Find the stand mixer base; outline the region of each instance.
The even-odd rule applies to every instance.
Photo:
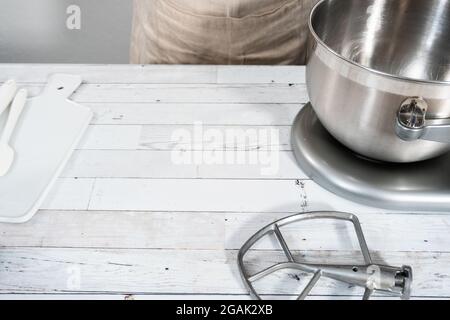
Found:
[[[420,163],[400,164],[376,162],[364,159],[347,148],[334,139],[321,124],[313,110],[311,104],[307,104],[300,112],[293,125],[291,138],[294,153],[298,163],[304,172],[317,183],[333,193],[353,201],[369,206],[392,210],[429,212],[450,210],[450,154]]]

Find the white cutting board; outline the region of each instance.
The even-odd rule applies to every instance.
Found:
[[[10,143],[15,151],[15,160],[9,172],[4,177],[0,177],[0,222],[19,223],[28,221],[39,209],[55,181],[60,174],[91,120],[93,114],[89,108],[76,104],[68,99],[82,83],[81,77],[72,75],[56,74],[49,78],[48,85],[40,95],[28,100]],[[5,112],[0,119],[0,130],[3,130],[8,112]]]

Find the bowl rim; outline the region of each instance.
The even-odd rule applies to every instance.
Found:
[[[348,58],[337,52],[328,46],[318,35],[315,31],[313,25],[313,19],[319,7],[324,3],[331,0],[320,0],[312,9],[310,14],[308,23],[309,29],[315,40],[319,44],[332,54],[345,62],[362,69],[378,75],[402,81],[410,82],[418,84],[448,85],[450,85],[450,81],[436,80],[429,80],[413,78],[409,77],[405,77],[382,71],[372,68],[356,62]]]

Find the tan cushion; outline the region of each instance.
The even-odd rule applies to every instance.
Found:
[[[142,64],[152,63],[161,64],[304,64],[306,55],[306,44],[309,32],[307,25],[309,13],[315,0],[152,0],[134,0],[134,14],[131,47],[131,62]]]

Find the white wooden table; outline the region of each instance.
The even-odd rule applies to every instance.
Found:
[[[336,210],[356,213],[361,220],[369,247],[376,262],[400,266],[407,263],[414,268],[413,297],[418,298],[450,298],[450,214],[388,212],[351,203],[324,190],[308,179],[295,163],[291,151],[289,133],[295,115],[308,100],[303,67],[136,66],[4,65],[0,65],[0,82],[13,77],[37,95],[50,73],[60,72],[81,74],[86,82],[72,98],[92,108],[96,117],[42,209],[30,222],[20,225],[0,224],[0,298],[28,297],[73,298],[83,297],[136,298],[248,298],[236,266],[237,251],[248,237],[270,222],[294,213],[318,210]],[[201,121],[204,130],[254,129],[277,130],[280,170],[270,177],[261,173],[261,164],[204,164],[176,165],[173,160],[173,151],[201,153],[201,148],[172,139],[174,132],[192,131],[194,123]],[[314,261],[355,263],[360,260],[357,244],[349,226],[327,222],[290,228],[285,234],[292,248]],[[259,286],[263,294],[285,296],[297,292],[307,278],[294,272],[280,274]],[[313,298],[356,298],[362,291],[335,282],[321,281],[313,291]],[[274,262],[281,253],[270,241],[259,243],[256,253]],[[203,149],[227,153],[235,151],[236,147],[204,137]],[[251,139],[239,142],[238,149],[263,152],[270,146]],[[252,265],[261,268],[261,261],[255,258]]]

